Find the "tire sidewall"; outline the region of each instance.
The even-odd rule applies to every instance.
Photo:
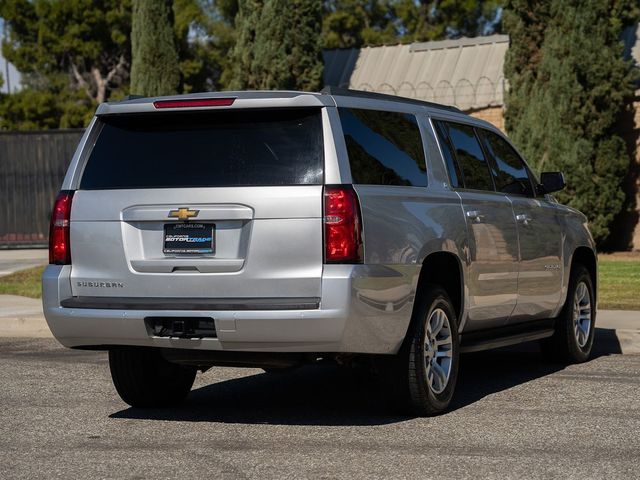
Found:
[[[585,267],[579,266],[571,277],[565,307],[563,314],[563,319],[568,351],[573,360],[580,362],[586,361],[590,356],[594,340],[595,332],[596,310],[596,305],[593,286],[591,277]],[[574,322],[573,318],[574,310],[574,299],[577,287],[580,283],[584,283],[588,290],[590,296],[591,308],[591,324],[588,339],[584,346],[580,347],[574,331]]]
[[[418,319],[417,330],[414,336],[411,354],[414,356],[417,378],[417,385],[422,388],[422,394],[426,396],[428,403],[434,410],[441,411],[447,408],[453,396],[457,379],[459,364],[459,345],[458,324],[456,315],[449,298],[445,291],[439,288],[435,288],[430,291],[425,300]],[[452,359],[451,370],[446,388],[440,393],[435,393],[429,386],[426,371],[424,346],[428,321],[433,311],[439,308],[445,312],[449,320],[452,339]]]

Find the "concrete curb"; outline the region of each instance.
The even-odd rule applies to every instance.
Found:
[[[10,295],[0,295],[0,338],[46,338],[52,336],[42,312],[42,305],[40,300]],[[596,349],[598,353],[609,353],[640,354],[640,311],[624,311],[600,310],[596,323]]]

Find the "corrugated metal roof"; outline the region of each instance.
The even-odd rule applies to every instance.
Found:
[[[324,50],[325,71],[324,76],[325,84],[354,89],[387,93],[450,105],[466,110],[503,105],[504,81],[503,72],[504,57],[509,45],[508,35],[495,35],[482,37],[378,47],[367,47],[360,49]]]

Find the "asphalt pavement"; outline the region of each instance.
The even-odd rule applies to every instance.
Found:
[[[614,354],[613,343],[600,342],[594,359],[585,364],[565,367],[544,362],[537,350],[530,346],[463,356],[459,386],[451,412],[435,418],[413,418],[396,415],[389,407],[385,389],[376,378],[360,372],[328,366],[310,366],[285,374],[267,374],[255,369],[214,368],[200,375],[184,407],[146,411],[129,407],[119,399],[111,384],[105,352],[65,350],[50,339],[4,339],[0,342],[0,478],[445,478],[637,478],[640,464],[640,356]]]

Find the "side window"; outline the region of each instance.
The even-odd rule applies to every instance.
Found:
[[[354,184],[367,184],[413,186],[427,186],[427,178],[423,145],[417,121],[414,115],[400,113],[358,109],[339,108],[339,112],[348,153],[352,177]]]
[[[445,162],[451,185],[454,188],[463,187],[464,186],[462,173],[458,164],[455,159],[453,151],[447,131],[447,127],[445,123],[440,121],[433,121],[434,126]]]
[[[528,174],[527,168],[522,160],[512,147],[503,139],[498,135],[490,131],[478,129],[478,131],[483,138],[488,154],[492,157],[491,168],[494,177],[496,188],[498,191],[510,194],[533,196],[532,184]]]
[[[473,127],[465,125],[453,123],[447,123],[450,139],[454,149],[456,157],[464,176],[464,180],[465,188],[469,189],[495,191],[489,169],[481,147],[475,134]]]

